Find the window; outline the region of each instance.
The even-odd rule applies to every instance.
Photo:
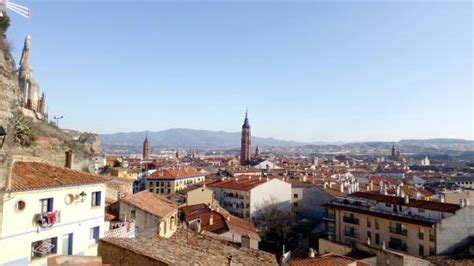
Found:
[[[424,246],[420,244],[419,247],[419,256],[424,256]]]
[[[424,232],[422,228],[419,228],[419,231],[418,236],[420,240],[423,240],[424,238]]]
[[[371,222],[369,217],[367,217],[367,227],[370,228],[371,226]]]
[[[136,211],[135,210],[131,210],[131,216],[130,214],[131,218],[132,219],[134,219],[132,220],[136,219]]]
[[[160,194],[164,194],[164,189],[162,187],[160,190]]]
[[[98,192],[92,192],[91,206],[93,207],[97,206],[101,206],[101,191],[96,191]]]
[[[167,194],[171,194],[171,189],[168,188],[167,190]]]
[[[372,236],[370,231],[368,231],[367,234],[367,239],[371,239],[372,241]]]
[[[96,244],[99,239],[100,227],[98,226],[90,228],[90,238],[88,238]]]
[[[153,192],[153,189],[151,188],[150,187],[149,192]]]
[[[42,199],[40,200],[41,204],[41,212],[44,213],[50,212],[53,211],[53,198],[48,198],[46,199]]]
[[[375,219],[375,229],[379,229],[379,224],[377,219]]]
[[[296,202],[294,202],[293,205],[294,207],[298,207],[298,203]]]
[[[384,205],[389,208],[391,208],[391,204],[387,203]]]
[[[32,242],[31,247],[31,258],[32,260],[50,255],[51,254],[56,254],[57,252],[57,237],[53,237],[55,238],[51,238],[34,242]]]
[[[294,194],[294,197],[295,199],[298,198],[298,194]]]
[[[375,243],[378,245],[380,242],[380,237],[378,233],[376,233],[375,236]]]

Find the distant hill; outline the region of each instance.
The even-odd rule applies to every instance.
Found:
[[[402,140],[398,142],[354,142],[350,143],[338,142],[318,142],[306,143],[294,141],[281,140],[272,138],[264,138],[252,136],[252,146],[258,145],[265,147],[264,151],[286,154],[300,154],[305,155],[317,153],[328,154],[339,154],[343,153],[360,154],[389,154],[391,146],[395,143],[396,147],[401,150],[402,154],[442,154],[447,153],[460,156],[462,152],[474,151],[474,141],[470,140],[454,139],[432,139],[416,140],[412,139]],[[240,147],[240,132],[230,132],[177,128],[154,132],[148,132],[148,137],[152,147],[167,148],[193,148],[205,150],[211,150],[215,149],[226,150],[238,150]],[[118,150],[122,149],[129,152],[140,152],[141,148],[146,132],[131,132],[127,133],[102,134],[102,146],[107,150]],[[464,156],[471,156],[467,152]]]
[[[209,148],[235,148],[240,147],[240,132],[235,132],[233,133],[221,131],[200,130],[179,128],[175,128],[156,132],[148,132],[148,138],[152,146],[169,147],[180,147]],[[129,132],[127,133],[123,133],[105,134],[101,135],[102,144],[105,146],[109,145],[120,146],[141,146],[147,132]],[[282,147],[307,145],[307,143],[292,141],[280,140],[272,138],[264,138],[253,136],[252,139],[252,146],[256,145],[267,146],[282,146]]]

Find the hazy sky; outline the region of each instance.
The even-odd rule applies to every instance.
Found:
[[[27,1],[17,0],[13,2],[29,6],[34,12],[30,20],[12,14],[12,25],[8,33],[18,63],[25,34],[32,35],[32,64],[35,78],[46,93],[50,116],[65,115],[60,126],[102,133],[123,131],[162,130],[174,127],[231,131],[239,131],[247,106],[254,135],[304,141],[332,141],[397,140],[405,138],[474,138],[472,18],[473,7],[471,1],[301,1],[205,1]]]

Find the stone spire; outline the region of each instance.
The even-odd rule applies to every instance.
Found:
[[[255,151],[255,158],[258,159],[260,155],[259,147],[257,144]]]
[[[38,111],[39,100],[39,89],[38,85],[34,80],[32,76],[32,72],[30,64],[31,50],[31,38],[28,34],[25,39],[24,46],[22,53],[18,75],[19,83],[21,89],[23,102],[23,106],[34,111]]]
[[[148,138],[147,136],[148,132],[146,132],[145,141],[144,139],[143,146],[143,160],[148,160],[149,158],[149,151],[150,151]]]
[[[251,145],[251,130],[248,118],[248,113],[246,110],[244,122],[242,126],[241,141],[241,148],[240,161],[241,165],[245,165],[250,161],[251,157],[250,153],[251,153],[250,149]]]

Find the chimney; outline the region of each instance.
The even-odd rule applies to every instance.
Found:
[[[366,185],[366,191],[370,191],[370,185],[368,182]]]
[[[230,219],[230,215],[227,215],[226,220],[229,221],[230,221],[231,217]]]
[[[344,187],[343,183],[340,183],[340,192],[343,193],[344,191]]]
[[[416,192],[416,199],[419,200],[421,199],[421,193],[417,191]]]
[[[65,154],[66,156],[65,163],[65,167],[71,169],[72,169],[74,157],[74,153],[73,150],[68,150],[68,152],[67,150]]]
[[[325,181],[323,186],[325,190],[328,186],[328,183],[326,182]]]
[[[404,200],[405,204],[409,204],[409,196],[407,195],[406,194]]]
[[[400,195],[401,190],[400,185],[397,185],[396,190],[396,196],[399,197]]]
[[[440,202],[443,203],[445,202],[445,194],[441,194],[440,197]]]
[[[209,225],[213,225],[213,215],[211,214],[209,218]]]
[[[465,207],[465,200],[461,198],[460,201],[460,206],[461,208]]]
[[[315,252],[313,248],[309,248],[308,257],[309,258],[315,258]]]
[[[469,198],[465,198],[465,206],[470,206],[470,199]]]
[[[369,184],[370,191],[373,191],[373,181],[371,180],[370,179]]]

